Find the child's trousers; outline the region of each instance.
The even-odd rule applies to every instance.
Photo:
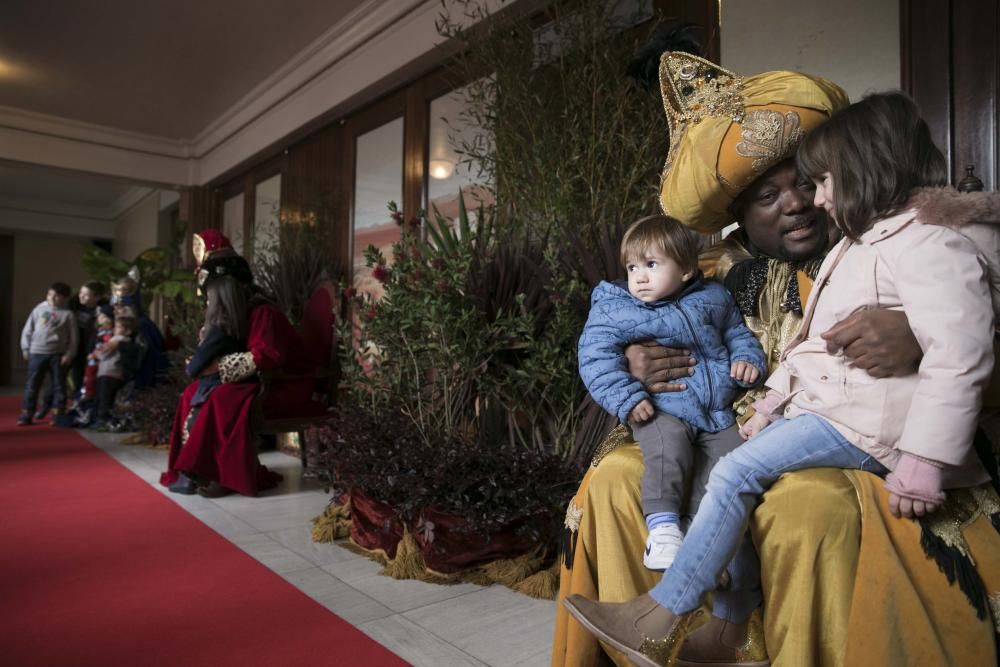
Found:
[[[784,473],[798,470],[827,467],[864,470],[883,476],[889,472],[880,462],[850,443],[823,418],[808,413],[790,420],[780,419],[718,462],[711,474],[704,498],[673,564],[649,593],[657,602],[677,614],[688,613],[699,606],[705,593],[714,589],[720,575],[736,553],[747,530],[750,515],[763,493]]]
[[[22,407],[23,412],[34,413],[40,388],[46,375],[51,375],[53,406],[57,409],[65,408],[65,384],[66,374],[61,362],[62,354],[56,353],[54,354],[33,354],[29,355],[26,387]]]

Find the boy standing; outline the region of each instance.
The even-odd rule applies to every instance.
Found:
[[[61,415],[65,409],[65,370],[72,361],[78,344],[78,331],[74,313],[69,309],[70,287],[61,281],[50,286],[45,300],[34,308],[21,333],[21,348],[24,359],[28,362],[28,374],[21,414],[17,421],[18,426],[32,424],[32,418],[40,387],[46,375],[50,373],[54,391],[55,415]]]

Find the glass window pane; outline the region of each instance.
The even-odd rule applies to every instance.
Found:
[[[280,238],[280,223],[279,219],[280,207],[281,175],[277,174],[257,184],[255,190],[255,206],[253,252],[254,261],[259,262],[278,255]]]
[[[460,187],[471,218],[480,204],[489,205],[493,200],[492,193],[471,156],[465,154],[467,146],[488,146],[491,140],[481,128],[472,123],[466,112],[466,93],[463,87],[431,101],[427,174],[427,207],[429,215],[433,217],[435,210],[448,220],[454,220],[458,214],[458,196]]]
[[[246,250],[244,243],[244,195],[241,193],[224,202],[222,231],[224,235],[228,237],[233,247],[239,254],[244,255]]]
[[[370,270],[365,267],[364,250],[370,245],[376,245],[391,262],[391,245],[400,238],[401,230],[391,217],[387,205],[392,200],[402,207],[403,184],[403,119],[399,118],[357,137],[356,143],[356,167],[353,220],[353,248],[354,282],[356,288],[381,297],[382,285],[372,278]]]

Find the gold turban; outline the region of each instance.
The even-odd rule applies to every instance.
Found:
[[[828,119],[833,111],[848,104],[847,94],[835,84],[824,79],[790,71],[773,71],[746,78],[739,77],[704,59],[682,52],[667,52],[661,57],[659,70],[662,96],[670,132],[670,147],[661,180],[660,201],[664,212],[699,232],[715,233],[733,221],[729,209],[734,199],[762,173],[793,154],[804,134]]]

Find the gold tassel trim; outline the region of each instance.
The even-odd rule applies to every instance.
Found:
[[[501,559],[457,573],[445,573],[434,571],[426,566],[419,545],[412,534],[404,528],[403,536],[397,546],[395,558],[390,558],[383,549],[369,550],[353,542],[350,538],[351,519],[349,503],[340,504],[333,502],[320,515],[312,519],[312,538],[314,542],[323,543],[337,542],[337,546],[366,557],[382,565],[383,569],[380,574],[397,579],[411,579],[443,585],[467,583],[483,586],[501,584],[521,593],[537,599],[555,599],[558,591],[559,561],[547,565],[542,546],[513,559]]]
[[[351,526],[350,503],[339,504],[331,502],[322,514],[312,519],[312,541],[319,543],[328,543],[349,537]]]

